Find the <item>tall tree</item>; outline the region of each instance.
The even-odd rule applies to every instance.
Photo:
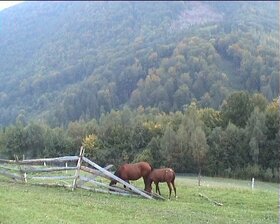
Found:
[[[206,162],[206,157],[207,153],[209,146],[208,148],[206,137],[204,132],[202,128],[200,127],[196,127],[191,136],[190,143],[190,145],[193,157],[198,167],[198,184],[200,187],[201,181],[201,171]]]
[[[207,152],[209,147],[208,146],[206,137],[203,128],[203,122],[200,120],[198,110],[195,102],[192,102],[190,106],[188,108],[186,112],[186,116],[188,117],[188,125],[190,125],[191,129],[191,131],[189,137],[189,145],[192,156],[197,166],[198,170],[198,184],[200,187],[201,179],[201,173],[202,169],[206,162],[206,158]]]
[[[266,134],[265,116],[263,112],[260,112],[258,108],[255,108],[250,117],[246,126],[246,132],[248,136],[250,149],[251,149],[250,154],[252,157],[253,162],[258,165],[258,162],[260,151],[263,148],[266,137],[265,132]]]
[[[234,124],[239,127],[245,127],[246,123],[252,112],[254,108],[253,107],[250,97],[249,93],[242,91],[234,93],[227,99],[227,100],[225,104],[223,105],[222,110],[222,116],[225,123],[224,125],[226,126],[228,122],[232,122]]]
[[[178,165],[179,166],[179,164],[177,164],[176,157],[178,156],[174,156],[174,153],[177,147],[177,141],[176,132],[172,129],[171,125],[168,125],[166,128],[164,133],[161,139],[161,147],[163,155],[164,159],[165,157],[166,163],[165,161],[166,166],[170,167],[174,167],[175,171]]]

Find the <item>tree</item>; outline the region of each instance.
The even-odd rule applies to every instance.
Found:
[[[266,134],[265,117],[264,112],[260,112],[258,108],[255,108],[250,117],[246,126],[246,132],[248,136],[250,149],[251,149],[250,154],[254,163],[254,164],[258,164],[259,154],[261,149],[263,148],[266,137],[265,132]]]
[[[215,176],[222,175],[222,171],[225,169],[225,165],[226,161],[225,162],[224,152],[225,148],[223,146],[224,132],[221,127],[215,127],[212,131],[208,138],[209,147],[208,156],[208,173],[211,175]]]
[[[67,130],[67,134],[72,140],[72,141],[77,149],[80,148],[81,144],[82,144],[82,140],[85,135],[85,133],[84,122],[80,122],[76,121],[74,122],[70,122],[68,125]]]
[[[28,157],[26,150],[27,149],[26,147],[25,140],[26,140],[24,131],[24,127],[20,124],[17,125],[8,127],[5,132],[4,144],[5,146],[4,153],[8,158],[13,159],[14,154],[16,154],[19,158],[23,155],[27,156]]]
[[[173,96],[175,109],[180,110],[182,110],[183,105],[190,103],[191,99],[191,93],[187,85],[185,84],[184,84],[180,86],[174,94]]]
[[[163,160],[163,156],[164,156],[162,152],[161,153],[160,138],[158,137],[153,137],[147,146],[148,151],[150,152],[151,158],[150,158],[152,166],[155,167],[160,167],[164,164],[162,164]]]
[[[209,146],[208,148],[206,137],[204,132],[202,128],[200,127],[196,127],[192,134],[191,133],[190,145],[193,157],[198,167],[198,184],[200,187],[201,179],[201,171],[206,161],[206,157],[207,153]]]
[[[188,108],[186,112],[187,120],[187,124],[189,129],[186,138],[188,138],[190,151],[198,169],[198,184],[200,187],[201,177],[201,173],[202,169],[206,162],[206,158],[207,152],[209,147],[208,146],[206,137],[203,128],[204,123],[200,120],[198,110],[195,102],[192,102],[190,106]]]
[[[208,156],[208,168],[211,175],[217,175],[228,176],[233,174],[243,167],[247,164],[248,160],[248,151],[246,146],[244,129],[240,128],[236,126],[230,122],[224,131],[222,127],[218,127],[214,128],[208,138],[209,146],[210,146]]]
[[[217,111],[212,108],[204,108],[199,110],[199,116],[200,118],[203,122],[205,126],[207,137],[209,133],[210,134],[213,129],[222,125],[222,122],[221,115],[220,111]]]
[[[45,128],[37,124],[31,123],[24,129],[25,140],[26,150],[26,154],[30,156],[32,158],[37,158],[43,155],[44,143]]]
[[[225,126],[229,123],[227,122],[231,122],[234,124],[239,127],[245,127],[247,121],[250,116],[250,115],[254,108],[253,107],[250,97],[249,93],[242,91],[234,93],[227,99],[226,103],[223,106],[221,111]]]
[[[275,99],[274,98],[273,102],[268,105],[265,112],[267,132],[266,134],[268,139],[274,139],[279,130],[280,124],[279,104],[280,103],[279,100]]]
[[[165,165],[169,167],[174,167],[175,171],[178,166],[180,167],[179,163],[178,165],[176,158],[178,157],[175,155],[175,151],[177,148],[177,139],[175,131],[172,129],[171,125],[168,125],[165,130],[160,142],[163,155],[163,158],[165,158]]]
[[[177,148],[178,153],[179,154],[175,156],[179,159],[177,159],[180,164],[180,169],[182,172],[191,171],[190,167],[193,167],[194,164],[192,155],[190,149],[190,142],[188,134],[188,128],[184,125],[181,124],[177,132],[178,150]]]
[[[73,155],[78,154],[79,147],[77,147],[71,137],[67,135],[67,133],[64,129],[60,128],[56,128],[50,129],[52,128],[47,128],[45,132],[44,139],[44,145],[43,156],[48,157],[53,157],[69,155]]]
[[[254,108],[257,107],[258,107],[261,112],[265,111],[266,108],[268,104],[268,100],[261,94],[259,93],[255,93],[254,95],[253,93],[252,99],[252,103]]]
[[[82,145],[85,149],[86,150],[86,154],[92,156],[94,152],[94,148],[96,145],[97,140],[97,136],[93,134],[92,134],[85,136],[82,141]]]

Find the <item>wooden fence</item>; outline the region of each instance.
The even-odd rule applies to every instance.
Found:
[[[98,165],[84,156],[84,148],[81,147],[79,156],[67,156],[55,158],[34,159],[26,160],[19,160],[17,156],[15,160],[6,160],[0,159],[0,175],[13,179],[15,181],[37,185],[56,186],[65,187],[73,190],[77,188],[98,192],[122,195],[127,196],[140,196],[149,199],[159,199],[164,200],[164,198],[157,194],[148,192],[141,190],[119,178],[109,171],[113,166],[113,164],[103,168]],[[110,181],[113,179],[127,187],[125,188],[114,186],[109,186],[108,181]],[[40,176],[41,173],[48,173],[48,176]]]

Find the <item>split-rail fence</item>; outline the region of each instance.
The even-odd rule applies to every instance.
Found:
[[[17,182],[28,183],[35,185],[57,186],[64,187],[74,190],[74,189],[79,188],[96,192],[115,194],[126,196],[140,196],[149,199],[157,199],[166,200],[161,196],[154,193],[150,193],[139,189],[116,176],[111,172],[109,171],[114,165],[109,165],[103,168],[84,156],[84,148],[81,146],[79,156],[68,156],[53,158],[19,160],[16,156],[14,160],[8,160],[0,159],[0,175],[10,178]],[[120,183],[127,188],[123,188],[118,186],[109,186],[108,181],[113,179]],[[48,173],[51,175],[45,176],[40,176],[39,173]]]

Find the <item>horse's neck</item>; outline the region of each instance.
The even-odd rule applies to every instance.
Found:
[[[115,171],[114,175],[118,177],[119,177],[119,169]]]

